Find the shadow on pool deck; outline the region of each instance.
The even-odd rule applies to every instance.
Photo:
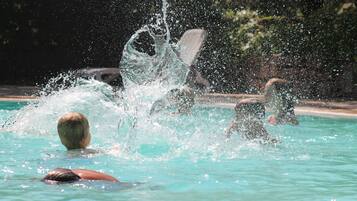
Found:
[[[350,117],[357,118],[357,100],[342,101],[332,100],[300,100],[295,110],[297,114],[304,115],[328,116],[337,117],[335,116],[344,117]],[[0,88],[0,101],[25,101],[32,100],[37,98],[35,94],[39,91],[39,87],[27,86],[20,86],[2,85]],[[201,104],[210,106],[211,105],[222,107],[233,108],[238,101],[243,98],[260,97],[262,95],[236,94],[225,94],[212,93],[196,98],[196,101]]]

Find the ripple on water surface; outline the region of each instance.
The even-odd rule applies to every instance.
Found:
[[[298,117],[301,123],[299,127],[283,126],[267,126],[270,133],[280,138],[282,143],[276,146],[266,146],[242,141],[236,136],[227,142],[222,136],[233,115],[233,111],[227,109],[196,107],[191,115],[175,116],[170,115],[139,119],[140,126],[130,131],[134,137],[128,139],[126,134],[118,133],[118,119],[121,115],[120,109],[111,110],[111,115],[98,115],[91,110],[106,110],[105,106],[98,106],[88,103],[85,107],[81,106],[82,112],[89,114],[93,132],[92,147],[103,150],[103,153],[94,155],[71,155],[61,146],[54,128],[47,127],[56,118],[49,118],[36,123],[39,130],[45,131],[46,135],[35,133],[36,129],[31,128],[28,133],[25,128],[19,132],[12,130],[1,130],[0,163],[1,180],[0,191],[3,199],[23,199],[30,196],[36,200],[46,200],[50,195],[52,200],[75,199],[107,200],[115,196],[120,200],[150,200],[175,199],[198,200],[206,199],[211,200],[351,200],[357,199],[355,192],[357,175],[356,140],[354,132],[357,128],[355,120],[337,119],[304,116]],[[130,186],[114,186],[104,183],[82,183],[65,185],[49,186],[39,181],[46,172],[57,167],[94,169],[108,173],[123,181],[141,184]],[[22,112],[28,112],[33,106],[21,105],[22,109],[15,103],[1,103],[7,107],[1,108],[0,119],[2,124]],[[60,109],[66,110],[71,104],[64,102]],[[129,150],[119,150],[123,145],[130,145]],[[35,108],[47,107],[45,103]],[[50,111],[41,115],[51,115]],[[109,105],[116,105],[107,100]],[[98,101],[94,98],[88,101]]]

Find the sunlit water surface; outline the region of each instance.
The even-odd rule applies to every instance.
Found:
[[[104,99],[90,90],[89,94],[76,94],[83,102],[77,106],[63,94],[53,98],[48,102],[33,104],[10,102],[0,102],[0,125],[6,125],[0,132],[0,200],[165,200],[317,200],[357,200],[357,176],[357,121],[352,119],[337,119],[303,116],[299,117],[300,125],[296,127],[286,126],[267,126],[270,133],[281,139],[281,144],[274,146],[256,144],[242,141],[237,137],[227,141],[222,137],[225,129],[234,115],[232,110],[216,108],[195,107],[191,115],[174,116],[169,113],[137,122],[137,128],[124,131],[131,133],[129,138],[118,126],[121,112],[114,101]],[[67,152],[60,143],[56,131],[56,120],[63,110],[76,109],[89,117],[92,134],[92,148],[103,151],[100,155],[83,155]],[[60,185],[46,185],[39,180],[50,170],[57,167],[94,169],[108,173],[131,185],[112,184],[103,182],[88,182]],[[31,117],[26,111],[37,111]],[[25,122],[8,123],[14,119]],[[55,101],[60,101],[62,105],[58,105]]]
[[[224,131],[234,116],[233,110],[195,105],[191,115],[173,115],[171,110],[150,116],[149,111],[154,101],[165,95],[169,90],[182,87],[185,82],[189,69],[177,56],[178,46],[172,43],[166,19],[168,4],[163,0],[162,13],[154,23],[144,26],[131,37],[124,49],[120,66],[126,90],[122,93],[113,94],[112,88],[106,84],[95,81],[74,80],[66,75],[50,79],[39,99],[32,103],[0,102],[0,200],[146,200],[150,201],[163,200],[264,200],[268,201],[287,200],[307,201],[336,200],[357,200],[357,141],[356,137],[357,120],[324,118],[303,116],[298,118],[301,123],[298,127],[266,125],[270,133],[281,140],[281,144],[274,146],[241,141],[237,135],[227,141],[224,137]],[[58,139],[56,128],[59,117],[70,111],[80,112],[88,117],[92,136],[91,148],[98,150],[99,154],[87,155],[76,152],[67,152]],[[61,185],[47,185],[39,181],[47,172],[55,167],[93,169],[111,174],[126,183],[113,184],[104,182],[84,182]],[[153,56],[137,49],[138,39],[143,34],[152,39],[154,52]],[[70,85],[58,85],[60,80]]]

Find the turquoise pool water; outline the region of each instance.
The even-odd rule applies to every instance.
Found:
[[[142,125],[135,132],[135,139],[130,139],[125,135],[117,134],[117,120],[112,116],[98,115],[85,108],[80,109],[89,116],[93,138],[91,147],[103,151],[99,155],[83,155],[67,152],[60,143],[50,121],[38,122],[36,114],[33,114],[34,124],[43,124],[41,128],[16,130],[4,128],[0,131],[0,200],[175,200],[313,200],[357,200],[357,132],[357,121],[353,119],[339,119],[303,116],[298,117],[301,123],[298,127],[284,126],[267,126],[270,133],[280,138],[282,143],[276,146],[261,145],[242,141],[237,137],[227,142],[222,136],[233,115],[233,111],[228,109],[197,107],[190,116],[178,116],[166,115],[151,119],[148,125]],[[51,169],[58,167],[93,169],[109,173],[124,182],[137,183],[131,186],[115,185],[103,182],[92,182],[62,185],[46,185],[39,180]],[[0,125],[8,124],[7,122],[26,109],[25,103],[9,102],[0,102]],[[121,149],[125,146],[130,145],[130,151]]]

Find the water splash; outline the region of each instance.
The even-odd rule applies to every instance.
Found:
[[[167,1],[163,1],[162,11],[162,15],[156,15],[155,23],[148,25],[146,25],[134,33],[125,46],[120,64],[121,72],[124,78],[124,82],[126,87],[130,88],[134,85],[155,85],[160,84],[167,90],[168,90],[182,86],[186,80],[189,69],[178,57],[176,48],[177,48],[176,44],[171,44],[171,38],[169,28],[166,20],[168,5]],[[153,42],[154,54],[152,55],[146,52],[139,51],[135,45],[139,39],[144,34],[148,35]]]
[[[93,80],[87,80],[79,79],[72,82],[71,86],[67,87],[61,86],[59,91],[53,91],[48,95],[43,95],[37,100],[32,102],[15,113],[13,115],[10,121],[5,125],[6,129],[24,135],[57,135],[56,127],[58,118],[67,112],[74,111],[80,112],[86,115],[91,123],[91,130],[96,133],[99,128],[97,118],[104,115],[107,118],[116,119],[120,116],[121,112],[120,102],[117,102],[117,98],[113,93],[112,88],[107,84]],[[100,127],[104,132],[117,127],[114,122],[101,122]],[[47,94],[50,88],[44,88],[40,94]],[[65,80],[68,78],[65,74],[59,76]],[[52,79],[53,82],[59,79]],[[52,86],[50,82],[47,86]]]
[[[177,157],[186,157],[196,160],[202,158],[211,158],[218,161],[222,156],[230,158],[242,157],[241,152],[259,149],[256,144],[251,145],[237,141],[226,142],[223,136],[224,130],[228,123],[230,117],[219,112],[208,113],[201,109],[194,108],[196,113],[194,117],[189,115],[175,116],[165,114],[150,116],[149,112],[154,101],[160,98],[171,89],[180,87],[185,83],[189,69],[177,56],[175,44],[171,43],[170,32],[166,21],[168,5],[166,1],[163,1],[162,15],[158,15],[154,24],[146,25],[133,35],[125,46],[120,64],[126,91],[115,93],[109,85],[95,80],[85,80],[74,77],[71,73],[63,74],[51,79],[41,92],[39,100],[15,112],[5,128],[18,134],[29,135],[57,136],[56,126],[58,118],[65,113],[72,111],[80,112],[87,116],[90,123],[90,129],[93,137],[92,142],[96,148],[103,149],[103,147],[120,147],[121,151],[111,150],[107,153],[134,160],[167,160]],[[149,35],[154,42],[153,46],[156,53],[151,54],[140,51],[136,46],[138,38],[144,33]]]

